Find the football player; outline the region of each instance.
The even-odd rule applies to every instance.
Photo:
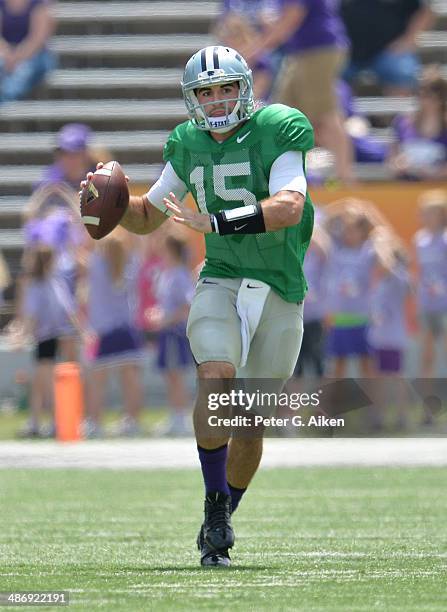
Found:
[[[255,109],[251,69],[238,51],[222,46],[210,46],[195,53],[186,64],[181,86],[190,119],[174,128],[164,148],[165,167],[159,179],[145,196],[132,196],[121,224],[131,232],[145,234],[154,230],[168,217],[205,235],[206,257],[190,310],[187,331],[199,379],[265,378],[286,380],[292,375],[301,344],[303,325],[303,301],[307,288],[302,266],[313,228],[313,207],[307,189],[305,174],[305,155],[313,146],[313,129],[306,117],[298,110],[278,104]],[[229,550],[234,542],[231,517],[259,465],[262,452],[262,436],[233,437],[216,431],[212,436],[200,426],[208,407],[205,396],[199,392],[194,413],[194,425],[206,492],[204,521],[198,537],[202,566],[230,566]],[[198,205],[196,211],[186,207],[182,200],[190,192]]]

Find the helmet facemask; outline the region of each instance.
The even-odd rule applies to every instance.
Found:
[[[201,81],[197,87],[184,90],[185,100],[188,112],[194,124],[198,129],[224,133],[232,129],[241,122],[249,118],[253,111],[253,101],[248,97],[249,88],[243,77],[238,79],[233,77],[231,79],[219,80],[208,83]],[[199,103],[196,93],[197,90],[206,87],[238,82],[239,88],[239,96],[219,101],[224,108],[225,114],[220,116],[212,117],[207,114],[207,109],[216,105],[217,101],[212,101],[203,103]],[[234,107],[230,112],[230,107],[236,102]]]

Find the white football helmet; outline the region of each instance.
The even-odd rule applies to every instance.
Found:
[[[190,118],[198,129],[219,132],[223,133],[233,129],[236,125],[250,117],[254,111],[253,85],[252,72],[245,60],[237,51],[228,47],[220,46],[209,46],[195,53],[187,62],[181,84],[186,107]],[[199,104],[195,91],[199,88],[235,82],[239,83],[239,94],[237,98],[233,98],[225,101],[225,115],[216,117],[207,116],[206,107],[216,103],[214,102]],[[229,113],[229,103],[237,101],[233,110]]]

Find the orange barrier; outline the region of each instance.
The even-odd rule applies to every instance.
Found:
[[[55,368],[54,382],[55,400],[55,417],[56,439],[65,442],[81,440],[81,426],[84,410],[83,389],[79,366],[77,363],[68,362],[57,364]]]
[[[351,189],[336,185],[312,186],[309,189],[313,201],[315,205],[324,207],[325,205],[345,197],[355,197],[373,202],[391,224],[396,232],[404,241],[410,252],[411,267],[414,274],[414,255],[412,243],[413,236],[420,226],[418,211],[418,200],[422,193],[427,190],[441,188],[445,189],[445,183],[435,182],[417,182],[392,181],[388,182],[380,182],[360,183]],[[191,248],[193,262],[196,266],[204,257],[204,240],[203,236],[189,229],[173,224],[173,230],[181,232]],[[416,307],[413,299],[409,299],[407,314],[410,330],[414,331],[417,327]],[[141,195],[147,192],[147,185],[136,185],[135,193]],[[194,199],[188,195],[188,205],[194,207]]]
[[[422,192],[435,188],[445,188],[445,184],[432,182],[401,182],[395,181],[380,183],[360,183],[354,188],[345,188],[334,185],[330,186],[311,186],[310,191],[313,201],[317,205],[324,205],[346,196],[355,197],[372,201],[391,223],[396,231],[407,244],[411,244],[412,237],[419,227],[419,223],[417,207],[417,202]],[[176,225],[175,230],[181,232],[190,245],[193,255],[194,265],[202,260],[204,255],[204,241],[203,236],[191,230]],[[133,191],[136,195],[141,195],[147,192],[148,185],[136,184]],[[188,195],[188,204],[194,208],[194,199]]]

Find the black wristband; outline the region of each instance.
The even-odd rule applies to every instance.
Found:
[[[210,215],[210,219],[212,230],[220,235],[239,234],[252,234],[265,233],[266,231],[262,208],[259,202],[255,205],[249,205],[230,210],[224,210],[220,211],[214,215]]]

